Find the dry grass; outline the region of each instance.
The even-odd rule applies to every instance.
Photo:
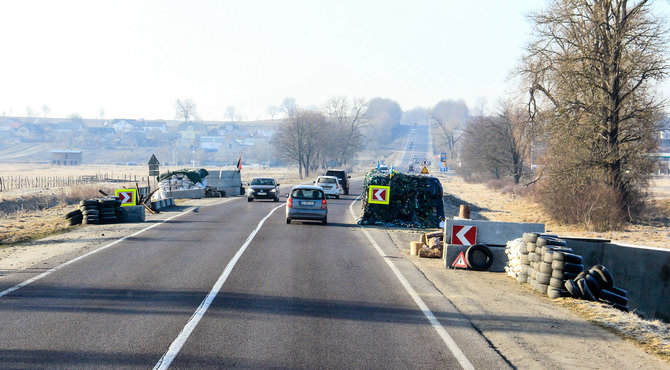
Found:
[[[0,215],[0,246],[9,246],[14,244],[37,239],[53,234],[62,232],[70,228],[69,224],[63,215],[74,208],[64,205],[60,205],[41,211],[24,211],[16,212],[10,215]]]
[[[631,340],[648,352],[656,355],[670,364],[670,325],[659,320],[646,320],[633,313],[629,313],[623,312],[600,303],[572,299],[570,298],[558,298],[555,302],[593,323],[609,330],[620,336]]]

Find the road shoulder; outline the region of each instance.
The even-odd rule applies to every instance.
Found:
[[[648,354],[631,342],[589,322],[549,299],[519,284],[502,273],[481,272],[445,269],[442,259],[422,259],[409,255],[409,242],[420,238],[421,233],[388,229],[388,237],[404,259],[411,261],[444,296],[448,301],[452,303],[491,344],[504,357],[517,368],[579,368],[586,367],[607,368],[662,369],[668,368],[668,364],[656,357]]]

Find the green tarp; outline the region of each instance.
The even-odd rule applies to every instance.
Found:
[[[158,180],[159,182],[165,179],[174,175],[181,174],[185,175],[189,180],[195,184],[199,182],[204,178],[210,174],[206,169],[202,168],[200,169],[184,169],[173,171],[169,171],[158,176]]]
[[[439,227],[440,219],[444,214],[442,199],[442,187],[436,178],[426,176],[395,173],[391,176],[386,172],[373,169],[366,174],[363,185],[363,210],[358,223],[362,225],[378,225],[426,228]],[[369,185],[375,185],[390,186],[389,205],[368,203],[369,195]]]

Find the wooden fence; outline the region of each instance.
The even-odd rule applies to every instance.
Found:
[[[0,191],[5,191],[17,189],[29,189],[40,188],[61,187],[75,185],[100,183],[109,182],[139,182],[144,183],[147,181],[146,177],[139,177],[136,175],[131,175],[125,174],[121,176],[119,175],[115,177],[114,174],[106,174],[102,174],[74,176],[0,176]]]

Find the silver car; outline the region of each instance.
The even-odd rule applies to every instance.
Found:
[[[341,188],[339,181],[336,177],[332,176],[319,176],[315,182],[314,180],[314,184],[322,188],[327,196],[334,197],[339,199]]]
[[[286,223],[290,224],[292,219],[309,220],[320,220],[325,226],[327,223],[327,203],[325,193],[321,187],[309,185],[299,185],[292,188],[288,196],[286,207]]]

